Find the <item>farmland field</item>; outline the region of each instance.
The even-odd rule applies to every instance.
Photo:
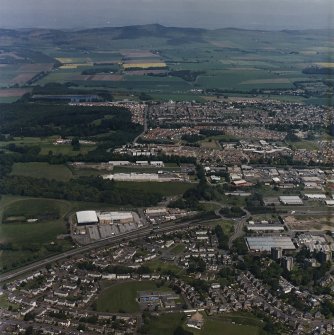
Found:
[[[64,165],[51,165],[47,163],[15,163],[11,174],[13,175],[30,176],[28,177],[40,178],[53,179],[57,180],[66,181],[73,177],[71,170]]]
[[[167,183],[153,182],[117,182],[117,187],[121,189],[135,190],[139,190],[160,193],[165,196],[170,196],[179,194],[183,194],[188,189],[195,187],[195,184],[191,183],[183,183],[171,182]]]

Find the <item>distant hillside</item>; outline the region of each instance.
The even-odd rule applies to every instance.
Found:
[[[111,27],[88,29],[76,31],[67,31],[48,29],[22,29],[18,30],[4,29],[0,29],[0,46],[15,44],[20,43],[20,45],[35,45],[40,44],[59,45],[61,46],[66,45],[78,47],[94,48],[94,45],[101,43],[108,44],[112,41],[127,40],[135,40],[144,38],[149,39],[162,39],[169,45],[179,45],[191,43],[205,43],[228,36],[234,39],[234,36],[243,36],[249,38],[256,35],[259,39],[259,31],[263,36],[268,38],[272,36],[281,38],[292,39],[296,36],[311,35],[307,38],[313,39],[319,36],[328,36],[329,32],[322,30],[311,30],[303,31],[291,30],[286,30],[278,32],[239,29],[235,28],[229,28],[210,30],[194,28],[167,27],[157,24],[150,24],[148,25],[139,25],[120,27]]]

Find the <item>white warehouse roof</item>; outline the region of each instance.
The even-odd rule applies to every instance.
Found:
[[[108,220],[112,221],[117,220],[132,220],[133,218],[133,214],[130,212],[102,212],[104,213],[99,213],[98,218],[99,216],[100,220]]]
[[[280,196],[279,199],[283,204],[292,205],[303,205],[303,203],[302,199],[298,196]]]
[[[276,247],[280,247],[284,250],[295,250],[295,247],[290,237],[280,236],[261,236],[259,237],[248,237],[246,238],[247,244],[249,249],[255,251],[271,251],[271,248]]]
[[[81,212],[76,212],[76,215],[78,224],[86,224],[91,223],[93,224],[98,223],[98,219],[97,215],[95,211],[79,211]]]
[[[310,199],[326,199],[326,195],[324,194],[305,194],[306,197]]]

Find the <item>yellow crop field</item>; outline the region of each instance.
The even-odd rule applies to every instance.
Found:
[[[72,58],[58,57],[60,58],[56,58],[60,63],[64,64],[68,64],[73,62],[73,59]]]
[[[321,67],[328,68],[334,68],[334,62],[319,62],[321,63],[317,63],[315,64]]]
[[[140,68],[145,69],[154,67],[155,68],[164,68],[166,67],[166,63],[162,62],[154,62],[150,63],[131,63],[123,64],[123,68],[125,69],[136,68]]]
[[[64,64],[59,68],[64,69],[75,69],[79,67],[86,66],[91,66],[94,64],[90,63],[75,63],[71,64]]]

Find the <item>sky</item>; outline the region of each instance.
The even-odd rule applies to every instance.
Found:
[[[116,26],[157,23],[167,26],[188,27],[197,27],[213,29],[229,27],[272,30],[295,29],[334,28],[334,0],[0,0],[0,28],[27,28],[36,27],[66,29],[78,29],[95,27]]]

